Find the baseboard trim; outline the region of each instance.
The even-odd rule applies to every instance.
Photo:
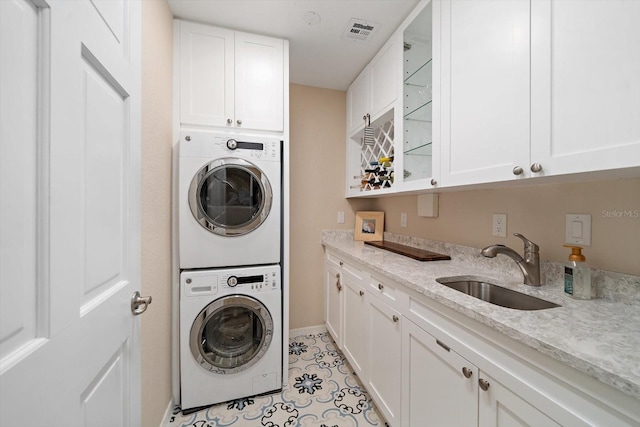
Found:
[[[293,338],[297,336],[310,334],[327,333],[326,325],[318,325],[316,326],[306,327],[304,328],[290,329],[289,334],[289,339]]]
[[[168,406],[165,412],[162,423],[161,423],[160,427],[168,427],[170,426],[171,418],[173,417],[173,413],[175,406],[175,404],[173,398],[169,401],[169,402]]]

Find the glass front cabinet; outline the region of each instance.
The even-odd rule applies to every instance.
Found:
[[[437,148],[433,143],[437,131],[436,118],[438,108],[432,107],[439,96],[437,58],[437,45],[434,41],[434,7],[438,7],[438,0],[420,2],[370,64],[366,67],[347,92],[348,126],[347,144],[346,191],[347,197],[364,197],[424,190],[437,188],[439,168]],[[394,100],[380,109],[380,103],[369,112],[362,108],[363,103],[358,94],[366,93],[369,99],[375,99],[378,92],[389,93],[389,87],[396,89]],[[385,78],[375,74],[379,63],[393,64],[384,68]]]

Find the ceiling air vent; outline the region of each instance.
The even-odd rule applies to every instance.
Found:
[[[381,24],[362,20],[363,19],[352,18],[350,22],[343,35],[343,38],[363,41],[367,41],[371,39],[374,33]]]

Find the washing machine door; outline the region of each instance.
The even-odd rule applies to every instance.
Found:
[[[201,226],[213,233],[225,236],[237,236],[246,234],[258,228],[266,219],[271,209],[273,195],[271,186],[265,174],[255,165],[242,159],[232,158],[224,158],[214,160],[201,168],[193,178],[189,190],[189,204],[192,214]]]
[[[201,367],[210,371],[222,374],[228,374],[240,372],[255,364],[266,352],[271,342],[273,335],[273,320],[268,310],[261,302],[249,296],[239,295],[230,295],[215,300],[202,310],[196,318],[190,332],[190,348],[193,356]]]

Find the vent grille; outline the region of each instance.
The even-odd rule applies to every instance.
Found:
[[[380,25],[379,23],[370,22],[362,19],[352,18],[350,22],[343,35],[343,38],[362,41],[367,41],[371,39],[376,31]]]

